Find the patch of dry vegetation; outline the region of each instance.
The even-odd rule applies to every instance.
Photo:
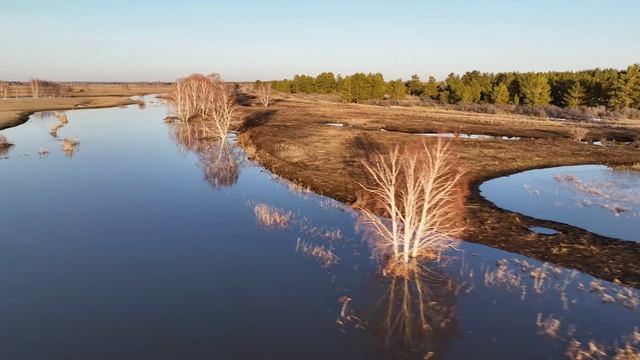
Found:
[[[124,97],[111,96],[103,97],[72,97],[50,98],[11,98],[0,101],[0,130],[19,125],[25,122],[31,114],[42,111],[53,110],[64,110],[84,108],[99,108],[114,107],[126,105],[135,104],[135,100]]]
[[[61,147],[63,152],[66,156],[71,158],[73,156],[74,152],[78,150],[79,148],[80,143],[79,139],[75,138],[66,138],[64,139],[63,139]]]
[[[580,142],[582,142],[585,138],[589,132],[589,130],[585,128],[576,126],[570,129],[571,138],[575,141]]]

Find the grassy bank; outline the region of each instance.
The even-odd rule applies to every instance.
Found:
[[[124,97],[106,96],[98,97],[83,97],[61,98],[46,98],[34,99],[28,98],[6,99],[0,99],[0,130],[19,125],[27,121],[28,117],[35,112],[55,110],[64,110],[86,108],[95,108],[114,107],[138,103],[138,101]]]
[[[579,164],[632,164],[640,162],[640,150],[633,143],[640,134],[640,128],[635,121],[591,123],[577,123],[514,115],[492,115],[419,107],[387,107],[339,103],[311,96],[277,95],[272,106],[265,109],[248,95],[241,100],[241,109],[248,122],[238,140],[250,156],[275,173],[308,187],[317,192],[348,203],[353,202],[365,174],[360,162],[373,150],[418,140],[435,141],[411,133],[447,132],[522,137],[518,141],[456,139],[456,150],[467,169],[471,188],[466,203],[469,228],[463,237],[467,240],[522,254],[580,270],[608,280],[617,279],[624,283],[640,287],[640,244],[603,237],[566,225],[531,218],[499,209],[479,195],[478,186],[483,180],[534,168]],[[576,127],[586,129],[585,141],[604,140],[607,146],[598,146],[573,140]],[[551,226],[561,232],[551,237],[529,232],[529,226]],[[327,126],[326,123],[336,123],[344,126]]]
[[[0,130],[19,125],[26,121],[32,113],[42,111],[65,110],[83,108],[95,108],[114,107],[138,103],[139,101],[127,98],[131,96],[158,93],[166,93],[170,87],[165,84],[137,83],[116,84],[108,83],[61,83],[65,89],[64,97],[50,97],[32,98],[29,83],[11,83],[8,93],[8,98],[4,99],[0,98]]]

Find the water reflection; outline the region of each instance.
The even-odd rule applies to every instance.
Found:
[[[407,277],[394,277],[390,279],[384,279],[387,283],[387,290],[376,313],[377,318],[373,321],[376,325],[378,335],[384,350],[405,357],[409,356],[422,355],[425,359],[433,356],[443,344],[458,333],[457,321],[455,315],[456,295],[459,289],[455,282],[441,272],[427,271],[420,267],[414,267]]]
[[[239,180],[242,155],[240,149],[232,145],[229,141],[216,139],[209,137],[210,132],[205,122],[195,122],[173,122],[169,123],[170,132],[173,139],[183,153],[190,152],[194,153],[198,159],[198,165],[201,169],[204,175],[204,179],[215,188],[225,187],[229,187],[235,184]]]
[[[281,179],[276,181],[263,168],[246,163],[230,191],[213,191],[202,183],[203,161],[213,170],[215,187],[224,182],[217,173],[228,173],[216,158],[221,151],[195,129],[170,126],[171,136],[186,156],[180,155],[166,135],[168,126],[161,121],[165,109],[148,106],[143,112],[132,106],[124,109],[74,111],[70,126],[83,142],[82,153],[71,162],[57,155],[60,142],[46,135],[50,124],[34,121],[4,132],[21,153],[48,146],[53,152],[46,162],[15,155],[0,165],[0,199],[11,206],[0,207],[0,292],[0,336],[5,340],[0,350],[0,359],[65,359],[69,354],[59,344],[69,344],[83,358],[226,358],[387,359],[391,358],[440,359],[539,359],[631,354],[638,348],[634,327],[640,323],[638,290],[522,256],[462,241],[459,250],[443,254],[448,261],[426,262],[404,278],[383,277],[378,263],[371,260],[371,249],[354,228],[355,214],[345,206]],[[247,331],[251,331],[251,346],[247,346]],[[276,209],[278,221],[270,219]],[[113,139],[123,140],[114,148]],[[27,220],[39,226],[25,226]],[[191,165],[196,158],[200,168]]]
[[[605,236],[634,241],[640,241],[640,172],[620,170],[598,165],[584,165],[532,170],[487,181],[480,188],[483,196],[501,208],[541,219],[550,220],[573,225]]]

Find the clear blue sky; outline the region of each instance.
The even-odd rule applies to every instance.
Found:
[[[170,80],[194,72],[218,72],[226,79],[235,81],[289,77],[296,73],[316,74],[326,70],[344,74],[360,71],[380,71],[388,78],[407,78],[414,73],[442,78],[449,72],[527,70],[569,70],[599,67],[622,67],[640,61],[640,0],[579,0],[391,1],[294,1],[116,0],[41,0],[0,0],[0,31],[2,35],[0,57],[0,79],[21,80],[37,77],[55,80],[94,80],[111,81]]]

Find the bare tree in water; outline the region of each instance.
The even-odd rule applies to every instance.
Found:
[[[175,83],[169,95],[169,99],[174,111],[175,117],[179,122],[199,123],[202,128],[203,136],[221,139],[226,139],[231,129],[239,123],[235,111],[235,93],[229,85],[224,83],[217,74],[206,75],[194,74],[188,77],[180,79]]]
[[[441,253],[455,246],[464,228],[464,203],[465,187],[463,183],[463,173],[452,151],[451,143],[438,138],[436,143],[422,142],[419,146],[403,148],[396,147],[387,153],[376,153],[371,160],[363,163],[370,178],[369,185],[362,185],[364,190],[357,205],[362,211],[363,221],[370,233],[375,255],[388,260],[385,266],[385,272],[394,275],[405,275],[415,266],[418,259],[439,257]]]

